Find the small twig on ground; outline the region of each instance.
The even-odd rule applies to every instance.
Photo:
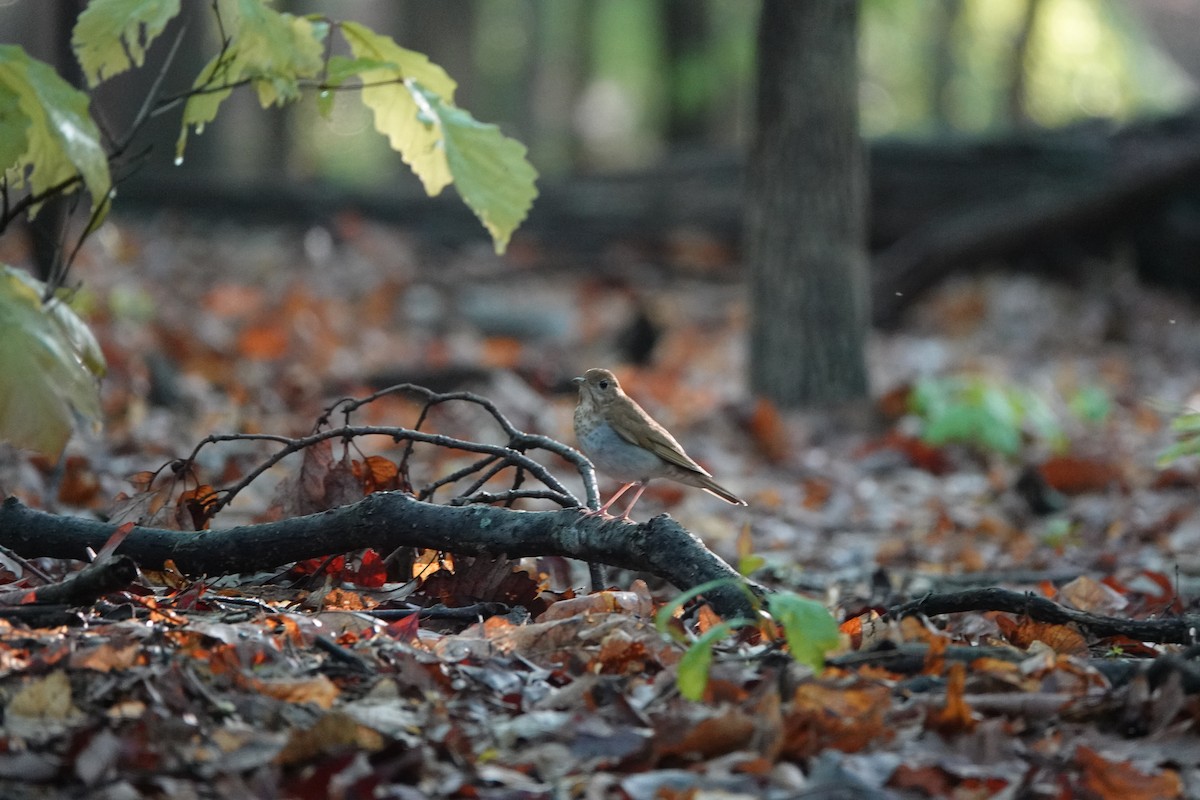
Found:
[[[970,611],[1000,611],[1022,615],[1043,622],[1062,624],[1075,624],[1096,637],[1124,636],[1142,642],[1194,644],[1197,640],[1200,629],[1200,615],[1183,615],[1155,620],[1134,620],[1094,614],[1069,608],[1037,595],[996,588],[985,588],[958,592],[931,594],[895,607],[887,612],[886,617],[897,618],[913,614],[937,615]]]

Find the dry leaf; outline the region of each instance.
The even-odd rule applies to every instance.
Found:
[[[1076,750],[1075,757],[1082,771],[1081,786],[1103,800],[1168,800],[1182,796],[1183,787],[1178,771],[1165,769],[1157,774],[1145,774],[1128,762],[1110,761],[1091,748],[1081,745]]]
[[[276,762],[283,765],[294,765],[313,761],[323,757],[354,750],[378,751],[384,747],[384,738],[380,733],[357,722],[353,717],[342,711],[333,711],[323,715],[310,729],[293,731],[285,745],[276,757]]]

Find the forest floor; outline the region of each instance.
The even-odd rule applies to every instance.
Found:
[[[665,250],[620,243],[583,265],[519,237],[505,260],[481,246],[436,249],[401,231],[348,215],[311,230],[117,218],[90,240],[73,277],[109,361],[103,430],[76,436],[60,469],[16,451],[0,453],[0,489],[37,509],[178,527],[197,517],[182,493],[233,484],[273,451],[270,442],[236,440],[205,446],[190,471],[161,470],[212,433],[308,434],[331,402],[405,381],[484,395],[519,428],[572,444],[573,375],[604,365],[725,485],[750,502],[744,510],[675,484],[652,484],[632,516],[643,521],[665,510],[724,558],[770,587],[796,590],[827,605],[842,626],[843,642],[816,676],[759,633],[730,638],[718,647],[703,701],[685,701],[674,683],[687,647],[657,631],[653,612],[678,591],[647,576],[611,571],[612,591],[587,597],[583,567],[554,557],[499,565],[427,552],[399,577],[370,552],[274,572],[209,578],[151,571],[57,627],[0,621],[0,795],[7,797],[428,797],[521,798],[878,797],[1163,798],[1200,796],[1200,671],[1188,637],[1123,635],[1119,622],[1180,620],[1200,598],[1200,472],[1192,459],[1160,467],[1173,418],[1200,398],[1200,312],[1187,299],[1138,286],[1119,266],[1096,264],[1083,288],[1000,271],[952,279],[913,306],[902,329],[871,337],[872,405],[849,414],[783,413],[750,397],[744,385],[746,303],[732,254],[696,233],[680,233]],[[311,464],[293,455],[262,474],[209,522],[219,528],[277,518],[313,502]],[[321,479],[345,456],[349,475],[401,460],[401,445],[379,436],[329,450]],[[449,405],[430,416],[428,430],[470,439],[495,439],[486,416]],[[3,556],[0,568],[11,587],[36,586],[31,566],[58,579],[82,563]],[[426,484],[472,460],[465,453],[423,446],[405,467]],[[412,426],[421,407],[406,396],[387,396],[361,410],[363,423]],[[1037,617],[1033,600],[1116,621],[1114,629]],[[924,597],[944,603],[927,616],[881,617],[889,608]],[[712,626],[713,615],[693,608],[673,625],[686,639]],[[411,613],[432,603],[505,610],[495,616]],[[1004,607],[981,588],[1028,592],[1029,609]],[[28,254],[11,238],[0,241],[0,262],[25,264]],[[565,461],[545,461],[573,492],[582,484]]]

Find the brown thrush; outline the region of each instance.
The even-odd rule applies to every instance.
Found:
[[[624,392],[613,373],[604,369],[589,369],[583,376],[572,379],[579,387],[580,398],[574,414],[574,428],[579,445],[598,470],[625,484],[595,513],[606,515],[608,510],[630,487],[637,486],[636,492],[620,518],[626,519],[651,478],[665,478],[702,489],[730,503],[745,506],[746,502],[715,482],[706,470],[689,457],[673,436]]]

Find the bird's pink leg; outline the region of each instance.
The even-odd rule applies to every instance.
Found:
[[[596,516],[609,517],[608,510],[630,487],[637,485],[640,487],[634,501],[640,496],[642,484],[636,484],[631,482],[625,484],[612,495],[607,502],[602,505],[598,510],[584,512],[585,516]],[[625,515],[621,518],[627,518],[628,512],[628,508]]]
[[[620,518],[621,520],[629,520],[629,515],[632,509],[645,490],[646,486],[646,482],[640,482],[636,484],[638,488],[634,495],[632,500],[629,502]],[[615,495],[609,502],[609,506],[615,501],[616,497]]]

